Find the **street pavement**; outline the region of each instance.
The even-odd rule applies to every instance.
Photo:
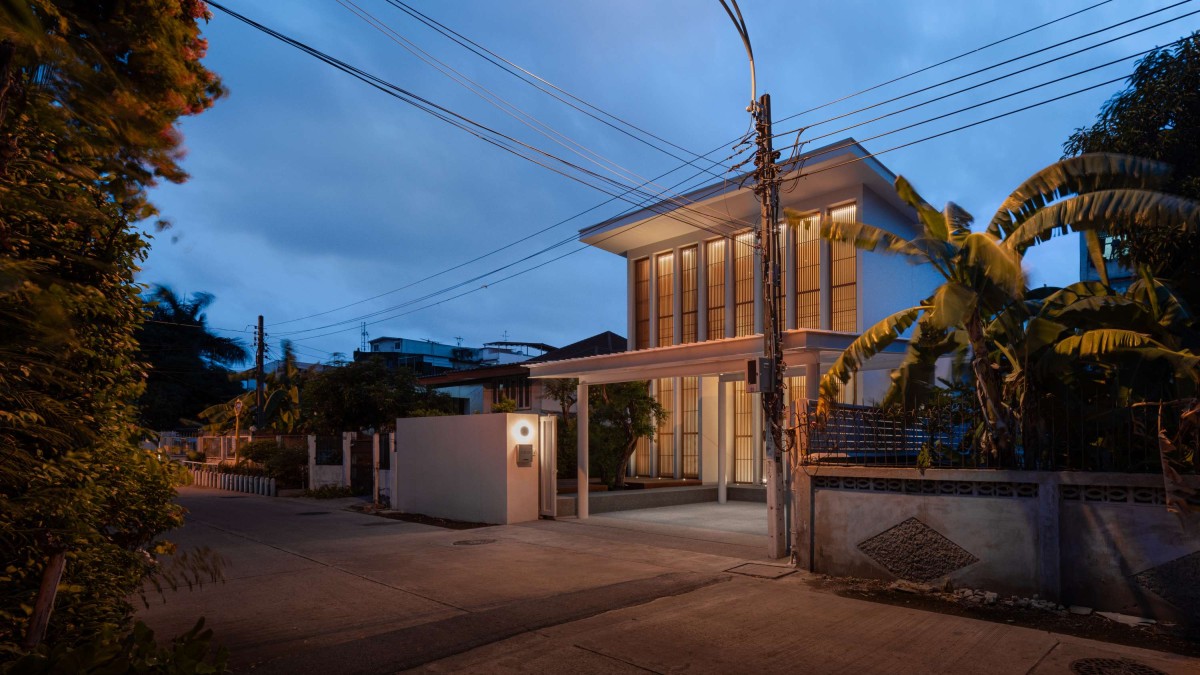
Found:
[[[139,614],[163,638],[182,633],[203,615],[237,671],[261,673],[389,673],[412,669],[433,672],[611,673],[637,672],[921,673],[1077,673],[1087,663],[1147,667],[1168,674],[1200,673],[1200,660],[1007,625],[844,598],[812,588],[808,576],[764,558],[765,545],[749,505],[699,505],[647,511],[645,517],[623,515],[452,531],[349,511],[350,501],[270,498],[185,487],[179,501],[189,509],[186,526],[172,536],[184,548],[210,547],[225,559],[225,580],[199,589],[174,591]]]

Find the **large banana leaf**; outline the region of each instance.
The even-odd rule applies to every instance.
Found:
[[[1200,223],[1200,203],[1183,197],[1141,189],[1098,190],[1055,203],[1039,210],[1011,231],[1003,241],[1005,247],[1020,253],[1035,242],[1048,240],[1057,232],[1100,230],[1119,235],[1123,230],[1141,227],[1178,227],[1182,231],[1193,231]]]
[[[900,198],[915,209],[924,227],[925,235],[930,238],[943,241],[949,240],[950,227],[945,215],[939,212],[927,203],[916,191],[909,181],[902,176],[898,176],[895,181],[895,188]],[[957,209],[965,214],[964,210]]]
[[[927,306],[922,305],[903,310],[887,317],[865,331],[847,347],[821,379],[820,392],[819,412],[828,412],[835,403],[842,384],[848,382],[852,375],[867,361],[888,347],[915,323],[921,313],[928,310]]]
[[[884,406],[901,405],[908,409],[912,409],[924,402],[936,388],[936,369],[938,359],[951,353],[965,354],[967,347],[967,336],[961,331],[955,330],[945,331],[939,330],[928,322],[927,316],[918,321],[908,344],[905,360],[891,375],[892,383],[883,401]]]
[[[1177,374],[1193,380],[1200,379],[1200,358],[1185,350],[1172,350],[1144,334],[1122,329],[1098,329],[1065,338],[1057,343],[1052,350],[1054,354],[1073,360],[1082,359],[1093,360],[1122,353],[1135,354],[1143,359],[1154,360],[1162,359],[1171,363]]]
[[[929,254],[914,243],[877,227],[857,222],[841,222],[825,219],[821,225],[821,236],[827,240],[849,243],[859,249],[875,252],[904,255],[915,263],[923,263],[932,262]],[[789,213],[789,222],[793,219]]]
[[[973,233],[966,236],[963,240],[959,262],[955,267],[955,276],[960,282],[981,293],[986,291],[991,287],[998,289],[1001,297],[1019,299],[1023,297],[1025,286],[1025,278],[1021,264],[1021,256],[1018,252],[1005,248],[993,237],[980,233]]]
[[[1057,199],[1104,189],[1147,189],[1161,186],[1171,170],[1168,164],[1150,159],[1113,153],[1091,153],[1059,161],[1037,172],[1016,188],[1001,205],[987,227],[987,232],[998,238],[1005,238],[1015,228],[1039,210]]]

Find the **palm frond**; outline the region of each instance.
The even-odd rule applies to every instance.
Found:
[[[887,317],[865,331],[846,348],[826,373],[821,377],[819,412],[827,412],[836,401],[842,384],[848,382],[851,376],[867,361],[888,347],[915,323],[918,318],[929,307],[922,305],[903,310]]]
[[[987,232],[998,238],[1007,237],[1011,231],[1038,211],[1057,199],[1107,189],[1147,189],[1162,185],[1171,170],[1168,164],[1150,159],[1113,153],[1090,153],[1055,162],[1034,174],[1015,189],[1001,205],[987,227]]]
[[[894,183],[898,196],[917,211],[918,217],[923,225],[926,236],[936,240],[945,241],[949,239],[950,229],[946,215],[939,212],[931,206],[919,195],[909,181],[902,176],[898,176]]]
[[[1020,252],[1036,242],[1049,240],[1054,234],[1075,231],[1102,230],[1116,235],[1145,227],[1163,228],[1178,227],[1182,231],[1194,231],[1200,223],[1200,203],[1183,197],[1142,189],[1115,189],[1086,193],[1042,208],[1012,230],[1004,240],[1004,247]]]
[[[1021,263],[1021,255],[1015,251],[1003,247],[1000,242],[990,235],[979,233],[972,233],[963,239],[962,254],[965,258],[965,265],[959,265],[960,270],[972,288],[983,290],[988,285],[997,287],[1007,295],[1014,298],[1022,298],[1025,287],[1025,278]]]

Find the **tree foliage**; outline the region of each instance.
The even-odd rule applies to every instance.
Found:
[[[195,419],[200,411],[237,395],[242,389],[231,377],[232,373],[228,367],[242,363],[250,355],[240,341],[215,334],[208,328],[204,311],[215,299],[210,294],[196,293],[187,298],[178,297],[169,287],[157,286],[145,297],[150,307],[150,315],[137,334],[139,347],[138,360],[148,365],[145,390],[138,401],[141,425],[151,430],[169,430]]]
[[[650,392],[650,384],[647,380],[621,383],[594,385],[589,387],[588,433],[590,470],[604,482],[618,489],[624,486],[626,470],[640,438],[650,438],[667,413]]]
[[[1102,152],[1128,154],[1160,161],[1174,169],[1162,189],[1190,200],[1200,200],[1200,35],[1200,31],[1169,47],[1153,50],[1139,61],[1125,88],[1106,102],[1093,125],[1077,129],[1063,145],[1065,156]],[[1115,254],[1128,270],[1147,265],[1154,276],[1186,283],[1186,295],[1193,300],[1200,299],[1200,285],[1193,281],[1200,241],[1200,232],[1179,230],[1167,223],[1124,230],[1116,241]]]
[[[218,80],[198,62],[204,47],[196,20],[206,12],[197,0],[102,0],[95,2],[17,0],[0,4],[0,539],[0,555],[6,566],[0,579],[0,659],[20,653],[43,575],[57,556],[67,561],[43,644],[65,650],[105,631],[124,632],[129,628],[133,598],[148,577],[163,570],[158,559],[174,550],[160,535],[182,523],[182,510],[172,503],[175,468],[136,445],[136,401],[142,386],[135,334],[146,312],[133,276],[148,244],[132,223],[156,214],[144,191],[159,178],[182,182],[180,137],[173,126],[178,117],[206,109],[221,92]]]
[[[405,368],[390,370],[380,358],[368,358],[361,361],[334,364],[320,372],[309,374],[300,393],[305,418],[304,427],[314,433],[335,433],[394,427],[396,418],[405,417],[450,414],[454,413],[454,404],[449,396],[426,388],[418,384],[414,372]]]
[[[893,386],[884,402],[914,406],[935,391],[934,363],[944,355],[969,353],[973,385],[985,424],[980,437],[985,450],[1003,462],[1013,461],[1020,431],[1037,416],[1032,406],[1058,382],[1097,380],[1107,366],[1156,363],[1140,370],[1183,382],[1192,381],[1196,365],[1186,323],[1187,303],[1150,276],[1130,289],[1137,297],[1121,297],[1104,283],[1066,288],[1062,297],[1029,293],[1021,266],[1025,250],[1062,232],[1082,232],[1095,245],[1095,233],[1166,227],[1189,232],[1200,228],[1200,202],[1161,191],[1170,169],[1160,161],[1121,155],[1089,154],[1062,160],[1032,175],[1006,198],[984,232],[970,231],[971,216],[951,202],[941,212],[929,206],[903,177],[896,179],[897,194],[916,210],[923,232],[909,241],[863,223],[822,223],[822,237],[868,250],[905,256],[915,263],[932,265],[945,280],[923,303],[897,312],[864,331],[835,362],[821,380],[821,408],[828,412],[839,390],[862,365],[913,329],[903,364],[893,375]],[[788,212],[790,220],[802,222],[802,214]],[[1042,364],[1037,371],[1029,367],[1034,357]],[[1064,368],[1071,369],[1076,378],[1067,377]],[[1112,376],[1111,383],[1129,379]]]

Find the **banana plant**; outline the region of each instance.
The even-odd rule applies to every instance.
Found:
[[[904,361],[893,377],[893,385],[885,402],[903,401],[911,405],[934,387],[933,366],[942,355],[962,352],[969,346],[977,396],[987,423],[983,436],[984,446],[992,455],[1010,455],[1013,449],[1013,419],[1002,395],[1000,375],[990,359],[992,354],[984,335],[986,327],[996,314],[1023,297],[1025,282],[1019,253],[1003,247],[996,236],[971,231],[972,215],[951,201],[940,211],[930,206],[902,176],[894,183],[900,198],[915,209],[923,229],[915,238],[905,239],[880,228],[857,222],[836,222],[827,217],[820,223],[822,237],[831,241],[849,243],[862,250],[903,256],[913,263],[931,265],[945,280],[924,302],[892,314],[863,332],[840,356],[821,379],[819,413],[828,413],[842,387],[867,360],[878,354],[915,326]],[[785,214],[791,224],[802,225],[805,221],[801,213],[786,209]]]
[[[276,372],[265,375],[263,417],[268,428],[282,434],[295,433],[301,426],[300,388],[302,372],[297,365],[294,351],[290,343],[284,342],[282,365]],[[220,432],[228,429],[239,414],[245,415],[247,419],[253,419],[257,414],[255,390],[249,390],[226,402],[212,406],[199,413],[200,418],[206,421],[206,431]],[[253,370],[238,374],[237,379],[245,381],[255,378]]]

